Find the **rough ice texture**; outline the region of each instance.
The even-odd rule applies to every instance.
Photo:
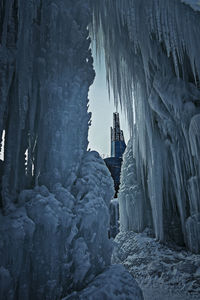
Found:
[[[153,238],[152,238],[150,230],[145,230],[147,231],[142,233],[126,232],[120,232],[115,239],[116,246],[114,250],[112,261],[115,263],[122,263],[133,275],[143,292],[145,300],[170,300],[200,300],[200,254],[193,254],[184,248],[178,247],[174,244],[175,243],[166,245],[160,243]]]
[[[70,189],[65,188],[59,183],[54,185],[51,192],[44,186],[36,187],[31,190],[25,190],[20,193],[18,208],[7,216],[0,215],[0,263],[1,267],[0,294],[0,299],[45,299],[58,299],[73,290],[82,288],[110,264],[112,245],[108,238],[109,218],[108,203],[113,194],[112,183],[109,173],[102,160],[96,152],[88,152],[84,157],[75,181]]]
[[[49,187],[59,181],[65,187],[73,183],[82,158],[87,149],[87,138],[90,115],[87,111],[88,99],[88,90],[94,79],[94,73],[87,27],[91,16],[87,1],[76,1],[76,5],[70,0],[64,2],[57,0],[39,1],[11,0],[1,2],[0,11],[1,18],[0,29],[0,118],[0,135],[5,129],[4,168],[2,180],[2,203],[4,211],[10,211],[17,200],[18,193],[25,188],[29,188],[36,184],[43,184]]]
[[[140,300],[144,299],[141,291],[136,282],[133,278],[130,273],[127,272],[125,268],[121,265],[114,265],[106,269],[104,273],[97,276],[91,284],[89,284],[87,288],[80,292],[75,292],[69,296],[63,299],[64,300],[123,300]]]
[[[87,152],[87,140],[90,115],[87,111],[88,107],[88,90],[94,79],[93,60],[91,56],[90,41],[87,28],[91,17],[88,1],[60,0],[31,1],[23,0],[2,0],[0,6],[0,134],[6,138],[1,144],[4,161],[0,163],[0,187],[1,191],[0,206],[0,299],[11,300],[15,299],[34,300],[57,300],[70,294],[75,290],[82,290],[110,265],[112,242],[108,239],[109,219],[109,203],[114,193],[112,179],[103,161],[96,152]],[[123,276],[131,278],[121,269]],[[122,292],[131,291],[124,286]]]
[[[124,178],[122,184],[124,195],[120,194],[121,200],[120,206],[124,214],[123,223],[127,229],[142,230],[144,225],[151,227],[157,239],[161,241],[173,240],[182,245],[186,245],[191,251],[200,252],[199,235],[199,215],[200,157],[199,114],[200,110],[200,91],[199,87],[200,77],[200,45],[199,41],[200,29],[200,14],[178,0],[141,0],[113,1],[101,0],[92,2],[94,11],[93,33],[97,41],[97,47],[104,48],[109,83],[113,86],[116,103],[121,103],[127,114],[128,120],[132,133],[133,160],[127,153],[125,161],[127,169],[122,172],[132,175],[130,182]],[[132,165],[132,171],[129,169],[127,159]],[[141,189],[141,197],[138,194],[137,188]],[[138,212],[133,211],[133,205]]]

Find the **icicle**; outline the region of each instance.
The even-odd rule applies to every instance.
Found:
[[[200,15],[187,6],[176,0],[169,0],[165,1],[159,0],[131,0],[127,1],[117,0],[99,0],[90,2],[94,9],[94,20],[98,13],[98,19],[93,22],[97,27],[92,31],[96,34],[98,41],[98,35],[103,35],[103,45],[106,57],[106,65],[110,83],[114,91],[115,98],[127,113],[129,124],[135,136],[133,147],[135,152],[137,177],[141,185],[145,203],[148,208],[148,213],[140,212],[146,216],[148,224],[152,225],[151,217],[153,221],[154,233],[158,239],[163,240],[169,238],[176,239],[174,227],[169,235],[167,228],[171,222],[178,225],[179,234],[188,246],[188,231],[186,227],[187,219],[195,208],[195,213],[199,212],[199,208],[195,203],[195,197],[199,197],[195,186],[199,179],[199,169],[197,161],[199,154],[197,122],[192,117],[200,113],[199,104],[198,82],[200,77],[200,58],[199,54],[200,48],[199,40],[200,30]],[[132,221],[132,217],[123,212],[127,219],[123,218],[124,224]],[[135,115],[135,128],[133,131],[133,115]],[[193,218],[190,223],[194,223],[198,218]],[[125,195],[121,195],[121,199],[126,199]],[[193,82],[192,88],[189,82]],[[169,160],[171,165],[166,164]]]

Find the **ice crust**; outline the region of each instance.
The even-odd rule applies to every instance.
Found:
[[[176,0],[144,0],[110,1],[104,0],[102,1],[92,1],[94,13],[92,32],[97,41],[97,50],[104,48],[108,80],[113,88],[116,103],[120,103],[126,112],[132,135],[131,141],[133,154],[126,154],[121,188],[122,188],[120,204],[122,224],[125,228],[139,231],[143,230],[145,225],[152,228],[156,238],[161,241],[173,240],[182,245],[186,245],[191,251],[200,252],[198,232],[199,234],[199,188],[200,184],[199,151],[200,144],[199,133],[200,94],[199,86],[200,76],[200,45],[199,41],[200,29],[200,14],[188,5]],[[187,3],[198,6],[198,1]]]

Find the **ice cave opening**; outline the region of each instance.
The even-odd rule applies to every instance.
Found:
[[[0,137],[5,132],[3,151],[4,159],[0,171],[1,204],[0,211],[0,300],[58,300],[115,300],[199,299],[200,293],[200,130],[200,42],[200,6],[198,0],[44,0],[2,0],[0,4]],[[109,218],[109,206],[114,194],[113,182],[103,160],[96,151],[87,151],[90,119],[88,92],[94,80],[95,74],[91,49],[91,36],[95,41],[98,49],[104,49],[107,78],[113,89],[115,101],[126,113],[131,134],[123,160],[119,197],[120,217],[120,232],[114,241],[108,238]]]

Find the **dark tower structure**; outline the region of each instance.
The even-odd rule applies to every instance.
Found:
[[[119,113],[113,113],[113,129],[111,126],[111,157],[120,158],[122,158],[123,154],[125,150],[126,146],[124,139],[123,131],[120,128],[120,126]]]
[[[114,181],[115,191],[115,197],[117,197],[118,189],[119,191],[120,180],[120,176],[122,160],[122,157],[125,150],[126,146],[124,139],[123,131],[120,128],[120,126],[119,113],[113,113],[113,127],[111,127],[111,157],[107,158],[104,160],[109,170]]]

